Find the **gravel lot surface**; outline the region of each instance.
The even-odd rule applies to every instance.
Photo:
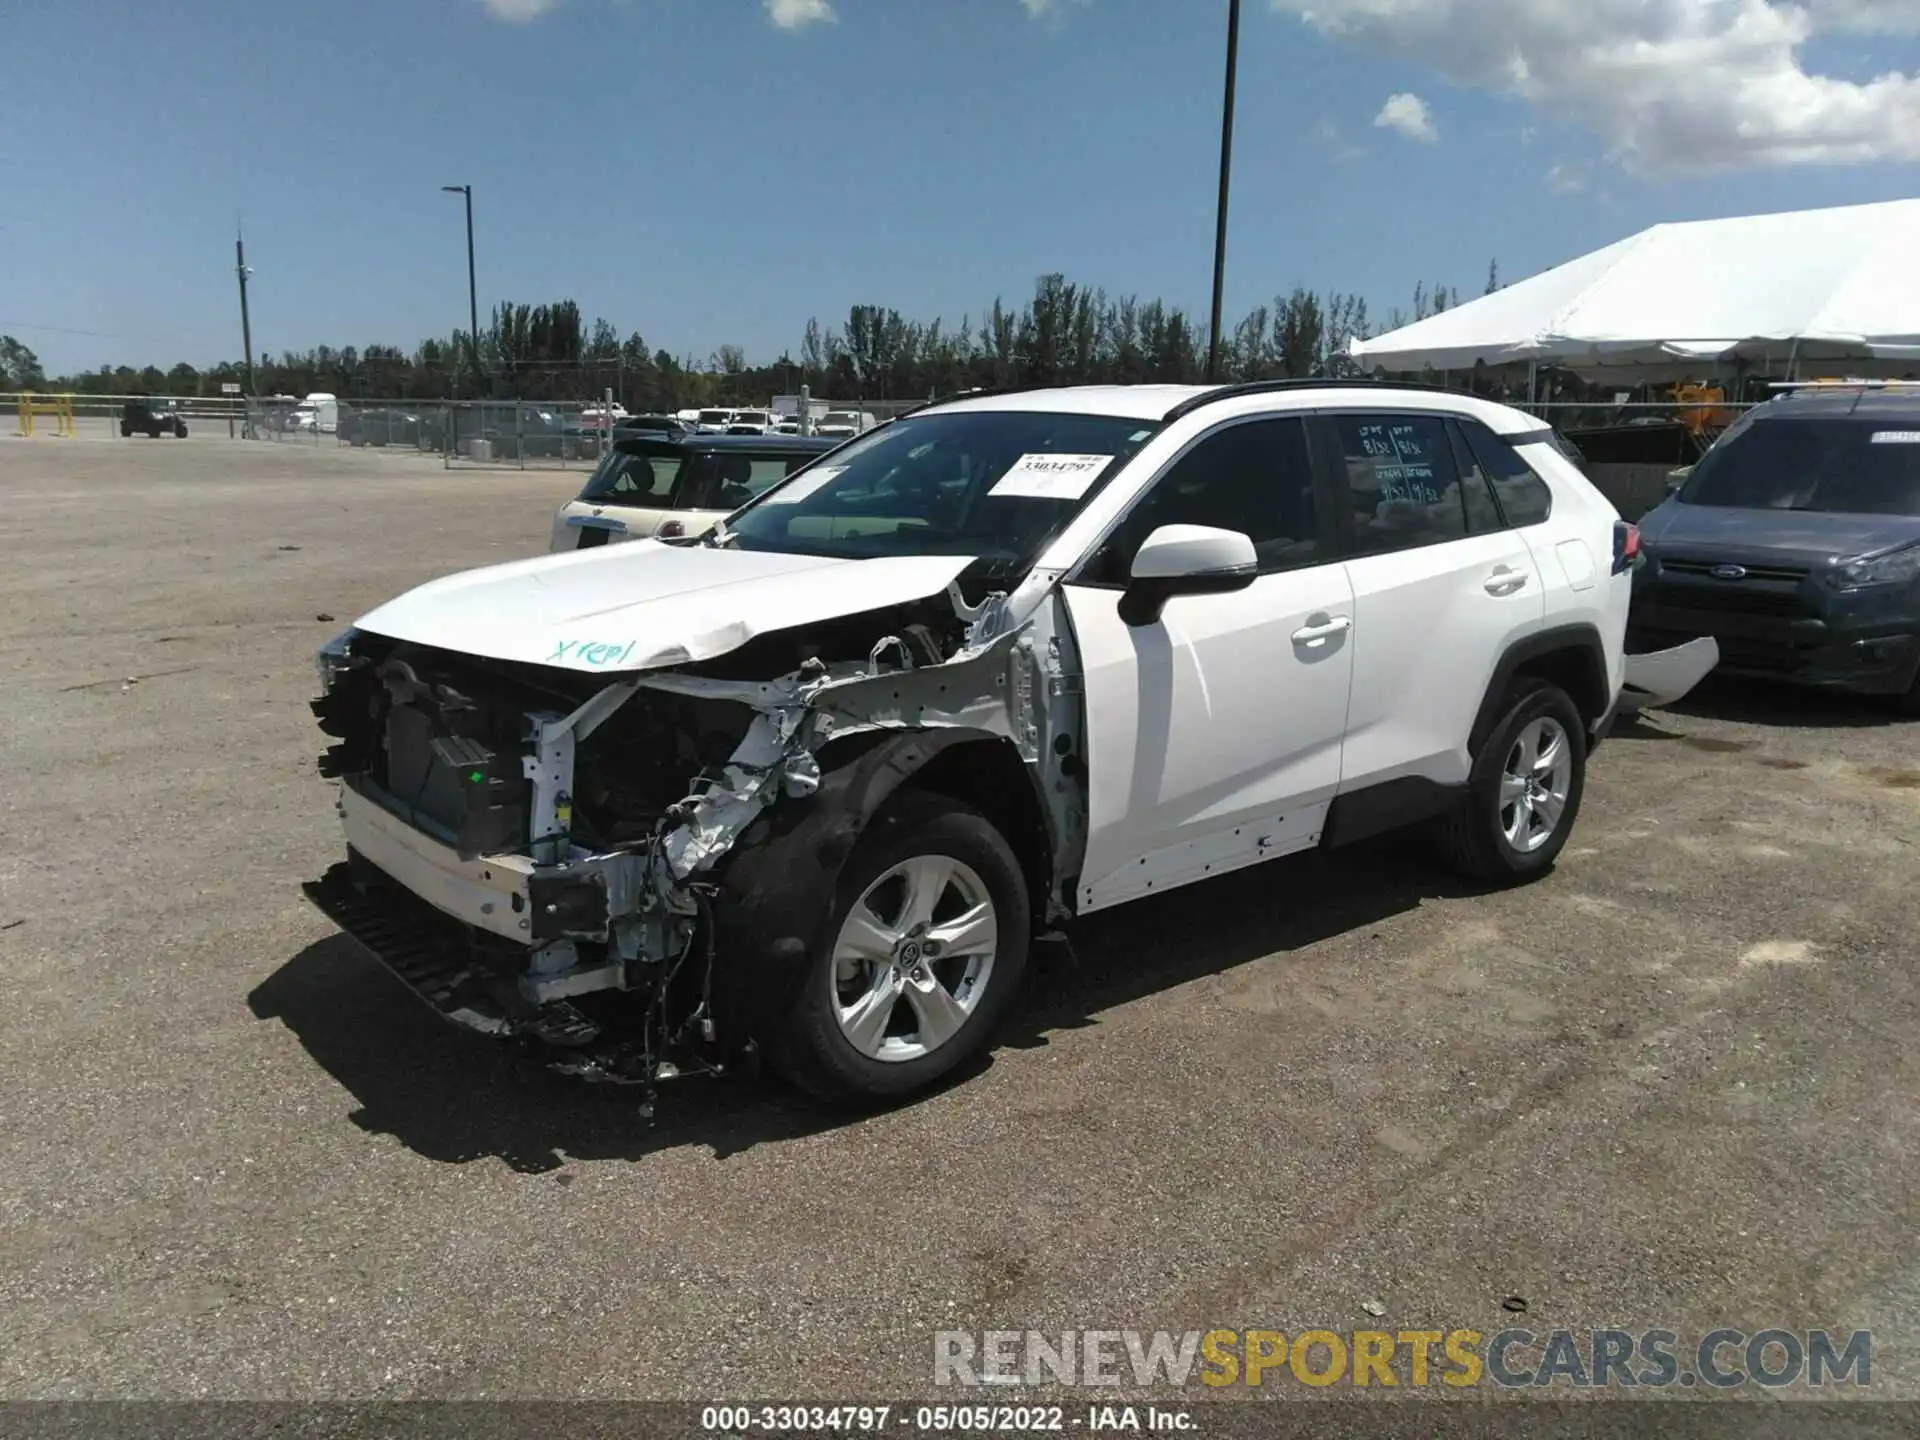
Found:
[[[1864,703],[1724,685],[1621,732],[1597,753],[1578,833],[1555,875],[1520,892],[1470,894],[1404,842],[1282,862],[1098,917],[1043,971],[1004,1046],[965,1082],[898,1112],[848,1123],[774,1087],[699,1080],[668,1092],[650,1130],[628,1094],[579,1087],[442,1026],[299,895],[341,850],[308,701],[313,648],[371,605],[436,574],[535,552],[579,474],[456,472],[411,455],[247,444],[202,434],[184,442],[0,441],[0,978],[0,1396],[871,1398],[928,1392],[935,1329],[1445,1328],[1526,1326],[1875,1330],[1874,1390],[1920,1396],[1920,985],[1920,727]]]

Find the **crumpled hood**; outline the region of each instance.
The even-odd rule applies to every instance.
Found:
[[[1692,505],[1669,499],[1642,518],[1639,525],[1643,542],[1653,552],[1691,558],[1766,563],[1788,561],[1818,566],[1834,558],[1848,559],[1920,539],[1920,518],[1896,516]]]
[[[736,649],[760,634],[924,599],[941,592],[973,562],[972,556],[891,557],[857,560],[664,544],[643,540],[584,551],[547,555],[455,574],[420,586],[360,618],[355,627],[370,633],[488,658],[542,664],[586,672],[638,671],[710,659]]]

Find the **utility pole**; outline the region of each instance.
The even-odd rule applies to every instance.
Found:
[[[1221,152],[1210,336],[1207,366],[1207,380],[1211,384],[1217,380],[1221,335],[1232,138],[1235,104],[1237,53],[1241,0],[1229,0],[1228,38],[1223,105]]]
[[[477,288],[475,273],[473,214],[471,184],[442,186],[443,192],[463,194],[465,205],[467,256],[469,279],[470,319],[469,350],[477,381],[481,371],[478,349]]]
[[[248,303],[248,278],[251,272],[245,262],[243,237],[236,235],[236,271],[238,280],[245,360],[245,375],[246,395],[251,399],[254,394],[253,354],[251,344],[250,321]]]

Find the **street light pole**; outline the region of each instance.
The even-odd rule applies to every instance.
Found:
[[[445,192],[464,195],[465,209],[470,309],[469,350],[477,380],[481,369],[477,346],[477,287],[475,275],[472,187],[468,185],[448,185],[441,187]]]
[[[245,373],[246,395],[250,400],[254,394],[253,353],[252,349],[247,284],[251,272],[245,261],[243,237],[236,236],[236,271],[238,278],[245,361]]]
[[[1232,139],[1235,105],[1237,55],[1241,0],[1229,0],[1227,51],[1223,105],[1222,132],[1210,337],[1207,366],[1207,380],[1211,384],[1217,380],[1221,335]]]

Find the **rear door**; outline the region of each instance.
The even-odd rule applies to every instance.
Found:
[[[1342,794],[1409,775],[1447,784],[1464,783],[1471,765],[1466,743],[1495,662],[1513,641],[1542,627],[1544,588],[1524,536],[1505,526],[1480,468],[1462,462],[1464,448],[1449,417],[1431,411],[1324,412],[1316,419],[1319,452],[1331,461],[1340,510],[1341,545],[1353,594],[1353,685],[1339,781]]]

